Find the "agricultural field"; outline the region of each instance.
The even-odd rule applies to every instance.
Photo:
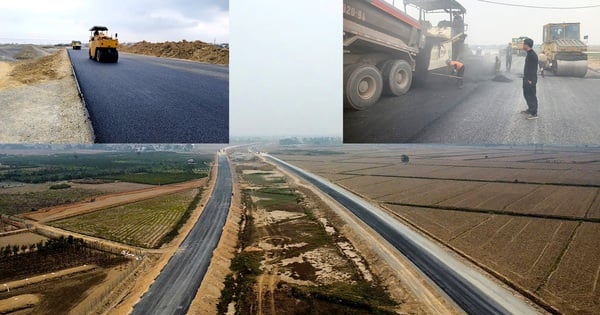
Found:
[[[131,245],[148,248],[158,248],[177,234],[178,229],[196,206],[201,194],[200,189],[191,189],[180,192],[92,212],[52,222],[50,225],[67,230]]]
[[[326,220],[315,213],[316,205],[302,192],[289,186],[281,173],[263,163],[237,163],[236,172],[242,183],[242,201],[247,211],[245,217],[245,227],[240,233],[239,243],[242,251],[234,257],[231,263],[231,273],[227,278],[218,309],[223,314],[234,302],[236,311],[242,313],[258,312],[263,314],[300,313],[329,314],[341,313],[348,314],[393,314],[396,309],[405,309],[391,298],[379,280],[370,270],[366,262],[346,238],[339,234]],[[254,173],[249,169],[261,169]]]
[[[90,154],[66,154],[32,155],[25,156],[19,155],[0,155],[0,181],[31,183],[39,183],[91,178],[105,178],[153,184],[163,184],[183,181],[204,176],[208,171],[212,155],[206,155],[186,153],[162,152],[105,152]]]
[[[7,215],[14,215],[34,211],[43,208],[82,201],[102,194],[102,192],[93,189],[71,188],[58,190],[50,189],[21,193],[12,191],[15,189],[0,189],[0,213]]]
[[[21,233],[8,235],[6,236],[0,236],[0,249],[8,245],[16,245],[18,246],[34,244],[47,240],[47,238],[43,236],[34,233],[28,232],[23,232]]]
[[[490,276],[494,276],[521,291],[566,314],[595,314],[600,307],[600,257],[598,253],[600,232],[600,148],[540,148],[421,146],[363,146],[344,146],[345,154],[329,159],[278,149],[282,159],[326,178],[377,203],[398,218],[447,246],[490,272]],[[401,162],[400,154],[408,154],[410,162]]]

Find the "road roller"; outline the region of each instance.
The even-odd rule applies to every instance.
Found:
[[[580,23],[550,23],[543,26],[543,42],[540,54],[545,57],[546,61],[544,65],[542,65],[544,69],[552,71],[556,76],[564,76],[583,77],[586,75],[588,67],[587,46],[584,42],[580,40]]]
[[[116,63],[118,60],[118,43],[117,34],[115,34],[114,38],[108,35],[108,28],[104,26],[93,26],[90,30],[91,34],[89,44],[89,58],[98,62],[103,62]]]

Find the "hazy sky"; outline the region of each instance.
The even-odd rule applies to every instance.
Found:
[[[228,0],[104,0],[100,1],[82,0],[15,0],[7,1],[1,0],[0,5],[0,42],[43,43],[69,42],[75,38],[86,42],[89,35],[88,29],[94,25],[103,25],[108,27],[111,34],[118,33],[120,41],[131,42],[144,40],[153,41],[201,40],[211,42],[216,39],[217,43],[229,41],[229,27]]]
[[[293,1],[271,0],[231,0],[230,95],[230,133],[231,137],[240,136],[332,135],[341,136],[342,131],[342,35],[342,0],[311,0]]]
[[[528,36],[541,45],[543,25],[548,23],[581,22],[581,35],[589,35],[589,44],[600,45],[600,7],[591,9],[562,10],[536,9],[504,6],[482,2],[475,0],[458,0],[467,10],[464,23],[469,24],[467,34],[467,43],[483,45],[508,43],[512,37]],[[596,5],[600,4],[599,0],[494,0],[498,2],[539,6],[570,7]],[[431,14],[430,17],[437,20],[441,17],[446,18],[446,14]],[[418,13],[414,15],[413,11],[409,10],[410,14],[418,19]],[[395,0],[397,6],[404,2],[401,0]],[[394,0],[385,0],[391,4]]]

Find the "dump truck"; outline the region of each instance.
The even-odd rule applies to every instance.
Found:
[[[118,43],[117,34],[115,34],[114,38],[108,35],[108,28],[104,26],[93,26],[90,30],[91,34],[89,44],[89,58],[98,62],[107,62],[116,63],[118,60]]]
[[[584,42],[580,40],[580,23],[550,23],[543,26],[543,42],[540,54],[546,56],[546,63],[542,66],[546,69],[552,71],[555,75],[562,76],[584,77],[587,73],[588,65],[587,46]]]
[[[80,50],[81,48],[81,42],[79,41],[73,40],[71,44],[73,50]]]
[[[446,59],[456,59],[464,43],[465,33],[464,15],[467,11],[456,0],[404,0],[404,11],[382,0],[344,0],[343,5],[344,107],[356,110],[363,110],[375,104],[383,94],[399,96],[410,90],[414,78],[423,83],[429,70],[446,67]],[[426,20],[425,14],[440,12],[450,15],[450,20],[442,21],[435,26]],[[415,19],[406,13],[408,5],[417,8],[419,12],[419,20]]]
[[[523,49],[523,44],[524,40],[528,37],[522,36],[520,37],[512,38],[512,42],[513,54],[517,54],[518,56],[522,56],[526,55],[525,51]]]

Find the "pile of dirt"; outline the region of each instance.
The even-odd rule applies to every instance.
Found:
[[[17,81],[24,84],[28,84],[45,81],[58,80],[70,75],[68,58],[65,51],[59,51],[57,53],[21,63],[15,65],[10,74],[13,80]]]
[[[598,72],[600,72],[600,59],[591,59],[589,60],[588,61],[588,67],[592,70]]]
[[[144,41],[129,45],[125,45],[119,46],[119,50],[125,52],[161,57],[165,57],[183,59],[204,62],[214,64],[229,64],[229,50],[210,44],[200,41],[196,41],[190,42],[183,40],[184,41],[176,42],[152,43]]]
[[[509,78],[502,74],[497,74],[492,80],[492,81],[499,82],[512,82],[513,80]]]
[[[18,52],[14,55],[14,58],[18,60],[28,60],[35,59],[49,55],[49,53],[40,48],[36,47],[32,45],[26,45]]]

